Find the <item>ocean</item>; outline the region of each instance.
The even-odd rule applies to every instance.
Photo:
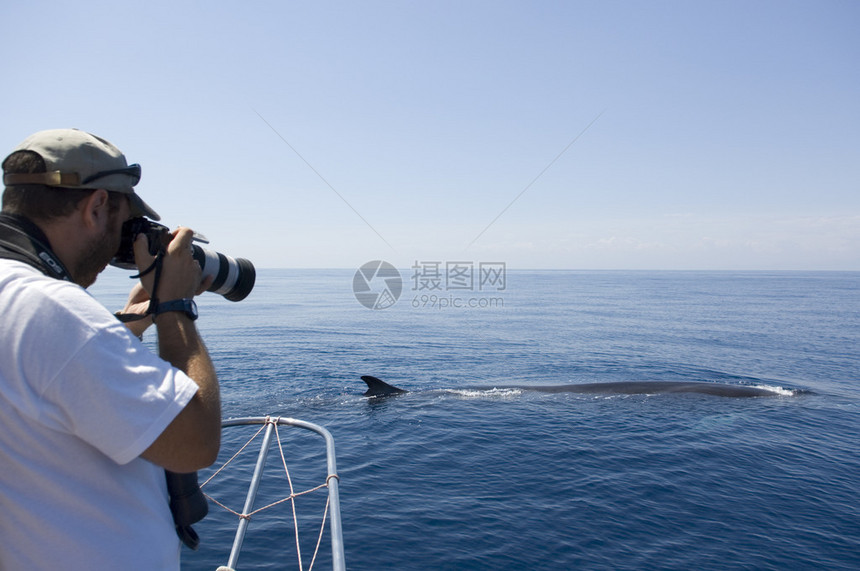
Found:
[[[355,570],[760,569],[859,569],[860,558],[860,272],[506,271],[503,282],[433,282],[402,269],[402,291],[390,307],[369,310],[356,296],[356,270],[259,270],[255,290],[237,304],[210,293],[199,296],[200,326],[221,378],[224,418],[271,415],[297,418],[325,426],[335,438],[347,569]],[[637,381],[697,381],[774,387],[779,394],[761,398],[729,398],[697,394],[634,395],[541,393],[510,386]],[[300,568],[289,501],[252,516],[238,569]],[[183,551],[183,570],[210,570],[227,562],[237,519],[213,503],[208,518],[195,526],[203,541],[199,551]],[[322,484],[326,476],[321,439],[297,429],[279,430],[295,490]],[[303,570],[309,568],[326,499],[320,491],[296,498]],[[248,475],[230,468],[204,488],[237,510],[243,505]],[[122,307],[129,274],[111,268],[90,290],[112,310]],[[258,506],[290,493],[275,451]],[[383,399],[366,399],[360,375],[373,375],[411,392]],[[251,436],[230,428],[223,439],[225,459]],[[329,533],[325,532],[313,569],[331,568]],[[242,456],[253,463],[257,450]]]

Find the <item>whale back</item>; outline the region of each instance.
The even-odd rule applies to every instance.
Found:
[[[518,385],[511,386],[503,385],[492,387],[473,387],[478,390],[487,390],[493,388],[514,388],[549,393],[633,394],[688,393],[702,394],[725,397],[768,397],[777,396],[786,392],[762,387],[742,385],[730,385],[707,382],[649,381],[630,381],[628,382],[613,382],[540,386]],[[382,397],[402,394],[409,392],[389,384],[376,377],[367,375],[360,378],[368,385],[368,390],[363,394],[367,397]],[[790,391],[790,394],[800,394],[808,391]]]

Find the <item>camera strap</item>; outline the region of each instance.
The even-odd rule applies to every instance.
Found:
[[[30,220],[22,216],[4,213],[0,215],[0,258],[11,259],[23,262],[37,269],[49,277],[66,281],[72,281],[70,273],[52,251],[47,238],[42,230]]]
[[[152,294],[150,297],[150,304],[144,314],[128,313],[123,313],[117,312],[115,315],[119,321],[126,323],[140,320],[150,316],[158,305],[159,301],[156,294],[160,280],[163,264],[163,260],[164,252],[158,251],[152,264],[146,269],[130,277],[132,279],[138,279],[143,276],[155,271]]]
[[[10,259],[23,262],[33,267],[49,277],[72,282],[70,273],[51,250],[46,236],[36,224],[22,216],[0,213],[0,259]],[[177,534],[183,543],[194,551],[199,547],[199,538],[191,525],[203,519],[208,513],[208,503],[198,484],[197,473],[180,474],[165,470],[169,499],[169,505]],[[135,278],[155,270],[155,279],[149,308],[145,315],[131,314],[121,314],[117,316],[122,323],[147,317],[158,304],[155,292],[160,279],[163,262],[163,254],[159,253],[152,265]]]

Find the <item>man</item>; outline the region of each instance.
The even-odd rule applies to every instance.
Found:
[[[123,154],[107,141],[78,130],[64,129],[37,132],[22,143],[3,162],[5,187],[0,225],[0,546],[0,570],[39,569],[179,569],[180,544],[168,504],[165,470],[189,473],[214,463],[220,444],[220,395],[214,367],[193,321],[197,311],[191,298],[205,289],[199,265],[191,256],[192,231],[183,227],[172,233],[158,272],[143,272],[155,263],[144,234],[134,241],[135,261],[143,274],[124,311],[147,316],[126,326],[85,292],[118,250],[123,221],[142,215],[158,221],[159,217],[133,190],[140,177],[139,165],[128,165]],[[153,321],[157,330],[159,357],[151,353],[136,337]],[[151,308],[150,297],[163,301]]]

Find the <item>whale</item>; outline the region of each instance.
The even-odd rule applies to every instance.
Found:
[[[757,386],[723,384],[703,381],[628,381],[537,386],[531,385],[504,385],[492,387],[467,387],[472,390],[513,389],[550,393],[573,393],[623,395],[681,393],[689,393],[725,397],[739,398],[783,396],[787,394],[797,394],[802,391],[787,391],[779,387],[770,388]],[[380,398],[406,394],[407,390],[391,385],[374,376],[366,375],[360,377],[369,387],[363,396],[370,398]]]

